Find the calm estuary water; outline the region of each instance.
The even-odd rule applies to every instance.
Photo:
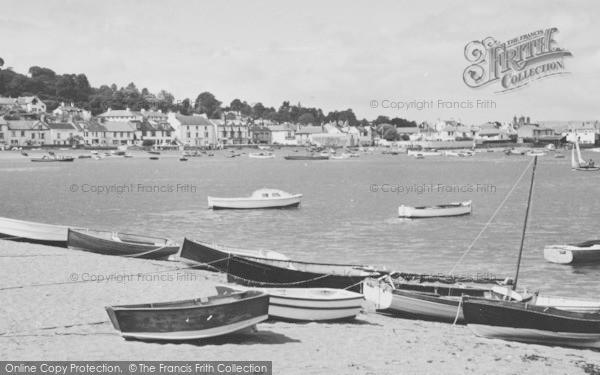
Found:
[[[294,259],[369,264],[404,271],[446,273],[450,271],[494,213],[531,160],[530,156],[506,156],[502,153],[481,153],[471,158],[430,157],[420,161],[405,155],[382,155],[379,151],[353,159],[305,162],[284,160],[283,156],[291,151],[279,150],[276,159],[266,160],[250,159],[246,156],[230,159],[224,150],[211,157],[191,158],[188,162],[179,162],[180,152],[162,153],[159,161],[151,161],[145,152],[134,153],[135,158],[110,157],[102,160],[80,159],[70,163],[34,163],[17,152],[0,152],[0,216],[73,226],[164,236],[180,241],[184,236],[210,242],[233,246],[270,249],[282,252]],[[545,244],[572,243],[599,238],[599,198],[600,174],[571,172],[569,159],[555,159],[550,155],[539,158],[531,212],[524,252],[520,285],[540,289],[546,294],[597,297],[600,291],[600,265],[577,267],[555,265],[544,261],[542,251]],[[456,270],[457,274],[481,273],[496,276],[514,276],[530,178],[528,172]],[[212,211],[207,208],[207,196],[245,196],[264,186],[304,195],[299,209],[252,211]],[[402,220],[397,218],[398,205],[424,205],[472,199],[474,212],[471,216],[421,220]],[[109,185],[129,186],[129,191],[96,194],[86,190]],[[405,191],[390,193],[391,185],[402,186]],[[165,192],[146,192],[145,189],[161,189]],[[406,189],[426,189],[420,193]]]

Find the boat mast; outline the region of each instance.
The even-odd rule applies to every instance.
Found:
[[[536,168],[537,162],[537,156],[534,157],[532,172],[531,180],[528,199],[526,208],[526,212],[523,229],[517,265],[515,280],[512,289],[516,290],[518,279],[523,248],[525,238],[526,230],[530,208],[531,199]]]

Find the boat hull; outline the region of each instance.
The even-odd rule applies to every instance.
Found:
[[[67,247],[67,239],[68,227],[41,223],[24,221],[20,220],[5,218],[0,218],[0,239],[34,243],[54,246]]]
[[[595,348],[600,348],[600,314],[587,314],[560,310],[549,307],[512,302],[480,299],[465,297],[462,304],[465,319],[468,326],[477,334],[484,337],[540,344]]]
[[[221,251],[209,246],[184,238],[179,255],[181,261],[188,264],[206,265],[221,272],[227,273],[228,281],[247,286],[252,286],[280,288],[324,288],[345,289],[356,292],[360,291],[360,282],[373,273],[364,271],[352,265],[340,265],[318,264],[252,257],[244,257]]]
[[[107,307],[106,309],[115,329],[121,332],[122,337],[146,340],[167,340],[171,341],[192,340],[215,337],[242,331],[268,319],[269,295],[259,292],[245,292],[230,296],[209,297],[208,301],[196,300],[193,306],[173,306],[169,303],[138,307],[134,305],[130,307],[125,306]]]
[[[84,251],[107,255],[136,257],[150,259],[166,259],[171,255],[175,254],[179,251],[179,247],[175,244],[169,245],[165,243],[157,243],[153,244],[140,242],[136,243],[122,241],[121,242],[93,235],[93,231],[88,232],[76,230],[68,230],[67,246],[71,249]],[[119,235],[126,236],[124,233]]]
[[[304,321],[321,322],[344,321],[355,319],[361,309],[364,298],[362,294],[340,290],[324,288],[281,289],[270,288],[263,288],[259,290],[269,294],[269,317],[274,320],[291,321]],[[217,286],[218,294],[235,292],[234,288]]]
[[[328,160],[329,158],[329,156],[322,156],[324,155],[316,156],[295,156],[291,155],[293,156],[284,156],[284,159],[289,160]]]
[[[549,261],[554,263],[561,264],[588,263],[600,263],[600,244],[588,247],[581,247],[570,245],[560,245],[546,246],[544,249],[544,258]]]
[[[222,198],[208,197],[208,206],[214,210],[225,209],[264,209],[287,208],[299,207],[301,195],[298,194],[291,197],[262,199],[244,198]]]
[[[445,217],[469,215],[472,211],[472,206],[471,201],[466,202],[451,204],[435,208],[431,207],[416,207],[400,206],[398,210],[398,214],[400,218],[424,218]]]

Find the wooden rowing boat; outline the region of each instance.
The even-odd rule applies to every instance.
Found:
[[[258,257],[235,254],[221,250],[216,246],[195,241],[185,238],[179,254],[180,261],[189,264],[208,266],[221,272],[227,273],[229,281],[248,286],[272,287],[279,288],[285,287],[290,288],[324,288],[347,289],[356,292],[360,291],[359,283],[368,277],[380,276],[378,272],[371,267],[357,265],[339,264],[315,263]]]
[[[329,159],[329,155],[287,155],[289,156],[284,156],[284,159],[289,160],[327,160]]]
[[[65,226],[56,225],[19,220],[0,217],[0,239],[35,243],[53,246],[67,247],[67,233],[69,228]]]
[[[125,338],[130,339],[153,340],[169,340],[173,341],[201,339],[235,333],[252,327],[268,318],[269,295],[259,291],[248,291],[225,295],[221,295],[191,300],[105,307],[114,327]]]
[[[226,198],[208,197],[208,206],[214,210],[221,209],[256,209],[279,208],[285,208],[298,207],[300,203],[301,194],[292,194],[276,189],[260,189],[252,193],[251,197],[231,198]]]
[[[561,264],[586,263],[596,263],[600,262],[600,240],[591,240],[579,244],[563,245],[549,245],[544,248],[544,258],[549,261],[554,263]]]
[[[528,304],[468,297],[463,297],[462,307],[468,327],[474,331],[479,336],[530,343],[591,348],[600,348],[600,314],[595,314],[566,311],[550,307]]]
[[[401,205],[398,210],[400,218],[421,218],[444,217],[468,215],[472,213],[472,203],[470,200],[465,202],[461,202],[432,206],[412,207]]]
[[[266,293],[270,295],[269,304],[269,317],[276,320],[293,321],[309,321],[322,322],[343,321],[355,319],[360,311],[364,298],[362,294],[339,289],[321,288],[262,288],[258,290]],[[218,294],[224,294],[233,293],[237,291],[239,287],[234,288],[223,286],[216,286]]]
[[[167,259],[169,256],[177,253],[179,249],[179,245],[170,239],[107,231],[103,231],[83,229],[68,229],[67,246],[71,249],[92,252],[100,254],[155,259]]]

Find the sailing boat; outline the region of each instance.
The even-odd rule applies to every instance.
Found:
[[[574,144],[572,148],[571,162],[573,170],[582,171],[596,171],[600,170],[600,167],[599,167],[586,163],[584,159],[582,158],[580,148],[577,139],[576,134],[574,134],[575,138]],[[575,154],[575,148],[577,152],[577,160]]]
[[[530,343],[592,348],[600,348],[600,314],[583,312],[569,311],[555,307],[536,305],[533,299],[518,302],[470,297],[462,297],[462,312],[467,326],[478,336]],[[537,156],[534,160],[530,189],[525,219],[513,291],[516,289],[518,278],[525,234],[530,208],[530,204],[537,161]]]

